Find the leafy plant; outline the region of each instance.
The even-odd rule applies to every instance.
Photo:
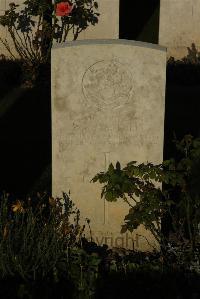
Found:
[[[71,201],[65,192],[63,196],[64,203],[59,199],[48,198],[47,194],[37,197],[38,202],[36,207],[30,205],[30,197],[27,204],[18,200],[12,207],[12,212],[8,206],[8,198],[5,193],[1,201],[0,216],[0,277],[13,276],[21,277],[24,281],[31,280],[36,280],[43,279],[53,272],[57,266],[58,261],[63,258],[63,254],[67,247],[73,246],[77,243],[80,236],[79,211],[74,208]],[[71,214],[75,214],[74,221],[70,224],[69,219]]]
[[[168,63],[180,63],[178,64],[182,63],[194,65],[196,64],[197,66],[200,62],[200,53],[196,47],[195,43],[193,43],[192,42],[191,47],[187,47],[188,54],[180,60],[175,60],[174,57],[170,57],[168,60]]]
[[[1,198],[0,215],[0,281],[6,281],[14,278],[19,280],[18,292],[23,299],[28,293],[31,299],[39,296],[34,295],[40,283],[45,282],[55,285],[61,282],[70,285],[73,290],[73,298],[88,298],[94,294],[95,290],[95,282],[98,276],[98,267],[101,260],[97,254],[92,252],[88,253],[82,246],[84,229],[85,225],[80,225],[80,213],[70,198],[68,194],[64,193],[62,198],[52,198],[46,193],[42,194],[38,193],[34,196],[26,198],[26,200],[16,200],[13,204],[9,202],[10,198],[9,194],[3,193]]]
[[[167,160],[158,165],[153,165],[152,163],[138,164],[134,161],[128,163],[126,167],[122,169],[118,161],[115,168],[111,163],[107,171],[97,174],[92,181],[104,184],[101,195],[108,201],[116,201],[118,198],[124,200],[129,206],[129,213],[125,217],[125,223],[122,227],[122,233],[136,229],[140,224],[144,225],[146,229],[151,231],[155,238],[161,245],[161,249],[166,248],[168,241],[162,231],[161,220],[166,213],[170,214],[173,227],[176,234],[176,242],[189,243],[192,252],[198,239],[198,229],[200,221],[200,194],[199,183],[200,175],[199,171],[200,155],[200,138],[194,139],[191,135],[187,135],[180,141],[174,141],[180,157],[176,162],[175,159]],[[161,183],[163,183],[165,188],[161,189]]]
[[[23,9],[19,10],[17,5],[13,2],[9,4],[10,8],[4,12],[6,14],[0,17],[0,25],[7,27],[9,33],[14,44],[15,49],[21,60],[22,65],[24,65],[27,73],[32,73],[32,81],[34,81],[37,76],[38,68],[41,64],[44,64],[50,61],[51,49],[54,40],[59,43],[67,41],[71,33],[72,39],[76,40],[81,31],[86,30],[88,26],[95,25],[98,21],[99,14],[97,13],[98,5],[95,0],[80,0],[64,1],[73,7],[70,13],[60,17],[56,15],[56,9],[60,2],[61,1],[56,0],[54,5],[51,0],[26,0],[23,4]],[[13,53],[7,40],[0,39],[0,40],[4,45],[12,58],[16,58],[14,53]]]
[[[6,286],[6,297],[8,290],[12,292],[11,298],[60,298],[76,298],[85,299],[98,297],[105,290],[107,279],[112,277],[112,284],[116,282],[116,278],[131,278],[131,282],[138,283],[138,292],[142,292],[140,286],[146,274],[152,281],[157,282],[157,278],[164,274],[164,282],[167,277],[171,278],[171,270],[176,277],[176,272],[170,266],[175,264],[164,265],[162,255],[157,252],[151,253],[137,252],[125,250],[123,252],[109,249],[106,245],[100,246],[83,238],[84,226],[80,226],[79,221],[80,213],[76,208],[68,195],[64,192],[62,198],[55,198],[50,197],[45,193],[26,198],[24,201],[17,200],[12,203],[9,194],[4,193],[1,198],[0,217],[0,295],[5,298],[4,286]],[[199,270],[198,261],[194,261],[188,269],[190,272],[194,270]],[[172,254],[177,254],[175,248],[171,248]],[[177,271],[181,271],[181,267],[177,263]],[[119,279],[116,286],[120,283]],[[119,172],[119,163],[117,166]],[[138,281],[138,274],[140,277]]]

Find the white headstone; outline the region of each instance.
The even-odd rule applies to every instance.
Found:
[[[6,9],[6,0],[1,0],[0,3],[0,12],[7,10]]]
[[[176,58],[183,58],[187,53],[187,47],[191,47],[191,44],[194,42],[198,49],[200,46],[200,0],[160,0],[160,17],[159,40],[159,44],[167,47],[168,56],[173,56]]]
[[[53,147],[52,158],[52,183],[54,196],[60,196],[63,191],[67,192],[70,188],[72,198],[80,210],[83,221],[86,217],[90,219],[94,239],[100,243],[110,243],[107,245],[132,248],[127,235],[119,235],[124,216],[128,213],[128,206],[121,201],[114,203],[109,203],[100,198],[101,185],[89,182],[98,172],[105,171],[111,163],[121,162],[122,166],[131,161],[160,163],[163,158],[165,89],[166,63],[166,50],[161,47],[145,43],[121,40],[94,41],[79,41],[61,45],[53,48],[52,53],[52,143]],[[144,237],[140,237],[139,244],[134,234],[135,246],[143,250],[150,248]],[[153,242],[155,241],[150,234],[141,227],[137,233],[143,235]]]
[[[99,0],[98,3],[98,11],[100,14],[98,23],[94,26],[91,26],[85,30],[79,39],[118,39],[119,37],[119,0]]]

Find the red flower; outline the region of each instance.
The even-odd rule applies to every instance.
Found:
[[[73,8],[73,4],[72,6],[69,2],[61,2],[57,4],[56,7],[56,15],[59,16],[68,16],[71,12]]]

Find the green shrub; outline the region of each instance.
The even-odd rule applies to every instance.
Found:
[[[88,28],[88,26],[97,24],[99,14],[97,13],[98,5],[95,0],[79,0],[65,1],[71,6],[72,4],[72,11],[68,14],[61,16],[57,15],[56,12],[57,5],[63,1],[56,0],[54,5],[51,1],[43,0],[26,0],[23,4],[23,8],[20,10],[17,5],[13,2],[9,4],[9,9],[5,11],[4,15],[0,17],[0,25],[6,27],[11,38],[14,44],[14,47],[21,60],[26,75],[31,75],[32,83],[36,80],[38,73],[38,68],[41,64],[45,64],[50,62],[51,51],[53,40],[59,43],[69,40],[69,32],[73,36],[73,40],[77,39],[80,33]],[[12,58],[16,58],[15,54],[10,47],[8,40],[0,38],[0,42],[2,42]]]
[[[33,292],[33,289],[37,290],[41,283],[48,284],[51,289],[62,282],[64,290],[69,284],[73,290],[72,298],[86,298],[94,292],[95,282],[100,260],[96,254],[88,254],[82,247],[81,243],[84,227],[79,224],[80,213],[66,193],[63,193],[63,198],[51,198],[46,193],[37,195],[24,201],[17,200],[13,205],[9,204],[9,195],[4,193],[1,199],[0,216],[0,282],[8,282],[14,280],[18,281],[16,288],[19,292]]]
[[[142,224],[153,234],[155,238],[161,245],[164,252],[169,241],[165,237],[162,231],[161,223],[161,219],[167,212],[171,216],[171,220],[176,237],[176,242],[190,247],[191,255],[199,239],[200,207],[200,191],[199,184],[200,174],[199,170],[200,160],[200,138],[194,139],[191,135],[187,135],[180,141],[175,140],[176,147],[179,153],[180,157],[177,161],[173,159],[168,160],[159,165],[154,165],[151,163],[137,165],[136,161],[128,163],[126,167],[122,169],[118,161],[115,168],[111,163],[108,171],[97,174],[92,181],[94,182],[98,181],[104,185],[102,191],[102,197],[109,201],[115,201],[120,198],[126,202],[130,207],[128,215],[125,218],[125,223],[122,227],[122,232],[126,232],[126,230],[132,231]],[[161,183],[165,184],[165,188],[161,189],[161,186],[155,183]]]
[[[36,207],[30,205],[30,198],[26,204],[18,200],[12,207],[12,211],[9,210],[7,197],[4,193],[1,203],[0,216],[0,277],[3,278],[9,276],[18,276],[26,280],[38,280],[42,279],[55,271],[58,263],[64,257],[64,253],[69,247],[73,247],[78,241],[80,229],[79,220],[79,211],[73,209],[72,203],[67,195],[63,194],[64,203],[59,199],[56,200],[49,198],[50,203],[46,202],[48,198],[46,194],[38,198],[38,203]],[[75,221],[71,225],[69,221],[70,214],[75,214]]]

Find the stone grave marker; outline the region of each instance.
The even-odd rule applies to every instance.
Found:
[[[200,49],[200,0],[160,0],[160,15],[159,38],[159,44],[167,47],[167,53],[168,57],[173,56],[178,59],[182,58],[188,54],[187,47],[191,48],[191,44],[195,42],[197,49]]]
[[[92,236],[95,241],[100,244],[105,243],[110,246],[132,248],[134,243],[135,248],[143,250],[150,249],[146,238],[155,245],[155,241],[151,234],[142,227],[132,234],[120,234],[121,226],[129,208],[125,202],[109,203],[100,198],[101,186],[97,183],[90,183],[91,179],[99,172],[106,170],[111,162],[115,164],[118,160],[124,166],[131,161],[161,163],[163,156],[165,93],[166,65],[166,49],[160,46],[139,42],[120,40],[89,40],[72,42],[54,46],[52,50],[52,189],[54,197],[70,190],[72,199],[80,210],[83,223],[86,217],[91,220]]]
[[[100,14],[98,23],[94,26],[90,26],[86,30],[82,32],[79,39],[118,39],[119,37],[119,0],[99,0],[98,3],[98,11]]]

